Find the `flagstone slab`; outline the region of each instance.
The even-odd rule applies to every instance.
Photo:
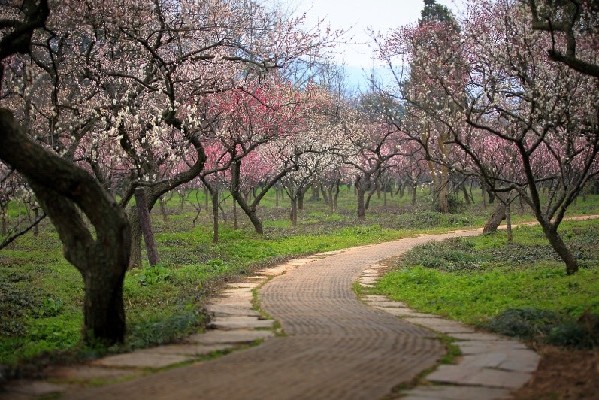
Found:
[[[536,370],[540,357],[535,352],[528,350],[518,350],[514,351],[506,350],[506,351],[463,356],[461,361],[468,369],[470,366],[498,369],[510,371],[525,372],[532,372]]]
[[[194,358],[188,355],[174,354],[161,354],[159,353],[140,350],[134,352],[105,357],[92,362],[93,366],[114,367],[145,368],[163,368],[168,366],[185,362]]]
[[[390,300],[386,297],[388,296],[380,295],[365,295],[364,297],[363,295],[363,300],[367,302],[387,302]]]
[[[358,279],[360,283],[373,284],[377,282],[378,278],[374,277],[362,277]]]
[[[274,333],[270,331],[256,330],[233,330],[229,331],[217,330],[211,330],[205,333],[193,335],[187,338],[187,342],[194,343],[198,343],[207,345],[227,343],[238,344],[242,344],[254,342],[254,341],[268,338],[274,336]]]
[[[85,381],[95,379],[108,379],[106,380],[124,378],[130,376],[138,375],[140,372],[130,369],[108,368],[104,367],[80,365],[75,367],[56,367],[52,368],[46,372],[46,375],[49,379],[54,380],[58,379],[72,381]]]
[[[277,267],[266,269],[260,270],[256,272],[257,275],[272,276],[277,276],[282,274],[286,272],[288,268],[287,266],[279,266],[281,267]]]
[[[428,387],[417,388],[404,392],[405,398],[403,395],[401,400],[482,400],[502,400],[511,398],[509,389],[469,386],[432,386]]]
[[[248,306],[245,307],[241,306],[237,306],[222,304],[212,304],[205,307],[207,312],[216,316],[238,316],[259,317],[260,313],[252,309]]]
[[[223,290],[222,290],[220,294],[222,296],[226,296],[245,295],[252,294],[252,289],[248,288],[227,288]]]
[[[210,327],[214,329],[222,329],[226,330],[237,329],[249,329],[268,328],[272,328],[274,324],[274,320],[266,320],[260,319],[256,317],[247,317],[243,316],[239,317],[235,316],[231,316],[229,317],[218,317],[212,320],[209,324]]]
[[[369,301],[369,305],[374,307],[387,308],[407,308],[405,304],[406,303],[399,302],[395,302],[387,300],[388,301]]]
[[[460,323],[439,318],[432,318],[406,317],[405,320],[409,322],[424,326],[430,329],[447,334],[462,333],[473,334],[477,332],[473,329]]]
[[[241,282],[239,283],[228,283],[227,286],[228,289],[242,289],[240,288],[249,289],[253,289],[258,287],[261,285],[257,282]]]
[[[453,338],[462,340],[483,341],[487,341],[494,342],[492,341],[501,342],[506,341],[505,338],[497,335],[478,332],[473,333],[456,333],[451,335]]]
[[[140,352],[155,354],[164,354],[179,355],[195,357],[206,355],[218,351],[227,350],[234,346],[230,344],[222,344],[206,345],[195,343],[184,343],[180,344],[176,344],[160,346],[148,349],[140,350]]]
[[[418,319],[425,318],[437,318],[437,316],[433,314],[420,313],[408,308],[399,308],[381,307],[375,306],[375,308],[379,309],[396,316],[401,317],[407,317],[420,318]]]
[[[248,299],[223,298],[219,298],[221,299],[213,299],[212,304],[215,305],[222,305],[236,307],[243,307],[248,309],[252,309],[252,302]]]
[[[463,385],[476,385],[488,387],[494,387],[516,389],[524,385],[531,377],[530,373],[507,371],[471,366],[461,364],[459,365],[442,365],[434,372],[427,376],[427,380],[431,382],[436,382]]]
[[[498,340],[490,341],[486,340],[482,341],[474,340],[470,340],[466,341],[456,341],[454,344],[458,346],[464,355],[507,351],[518,350],[526,350],[528,349],[524,343],[511,340]]]

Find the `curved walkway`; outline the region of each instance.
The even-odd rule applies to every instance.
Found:
[[[378,307],[365,304],[356,297],[352,286],[363,272],[379,261],[397,255],[414,246],[428,241],[480,234],[480,229],[433,236],[423,236],[374,245],[359,247],[306,259],[303,265],[293,265],[260,289],[261,307],[279,322],[286,335],[268,338],[262,345],[233,353],[207,362],[201,362],[140,377],[124,382],[86,390],[67,391],[62,398],[73,399],[303,399],[378,399],[389,395],[397,385],[409,382],[423,371],[434,366],[446,350],[432,331],[402,319]],[[216,304],[213,309],[226,313],[238,306],[234,303],[224,306]],[[228,324],[235,324],[247,316],[228,319]]]

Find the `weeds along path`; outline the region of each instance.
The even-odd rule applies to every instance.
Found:
[[[214,360],[173,369],[126,382],[68,394],[64,398],[77,399],[278,399],[377,399],[387,395],[394,386],[411,380],[424,370],[433,366],[444,353],[444,348],[431,332],[406,322],[389,314],[364,305],[356,296],[351,287],[362,271],[378,261],[398,255],[414,246],[428,241],[479,234],[481,229],[440,235],[428,235],[379,244],[354,248],[316,260],[273,279],[260,290],[262,308],[279,321],[287,335],[266,340],[262,345],[230,354]]]

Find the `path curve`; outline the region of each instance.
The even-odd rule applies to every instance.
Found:
[[[353,283],[365,269],[379,261],[400,254],[414,246],[433,240],[441,240],[452,237],[476,235],[482,233],[480,229],[438,235],[427,235],[374,245],[353,248],[315,260],[275,278],[263,287],[260,293],[262,308],[280,322],[287,336],[268,339],[262,345],[233,353],[215,360],[166,371],[130,381],[88,390],[66,394],[65,399],[245,399],[377,399],[389,394],[394,386],[411,380],[422,371],[435,365],[445,350],[431,331],[411,324],[382,311],[363,304],[356,296],[352,288]]]

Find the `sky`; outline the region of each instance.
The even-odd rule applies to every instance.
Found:
[[[373,49],[367,44],[372,42],[368,30],[385,33],[394,28],[405,25],[417,23],[424,5],[424,0],[280,0],[281,4],[297,15],[306,12],[308,23],[315,23],[321,19],[327,21],[333,29],[339,29],[348,30],[344,45],[342,42],[337,46],[335,60],[339,65],[344,65],[350,86],[363,86],[372,70],[380,71],[380,64],[373,59]],[[458,5],[461,0],[437,0],[437,3],[445,5],[457,14],[460,8]]]

